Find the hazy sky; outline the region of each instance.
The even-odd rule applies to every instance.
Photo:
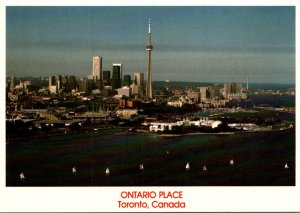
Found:
[[[112,70],[112,63],[123,63],[123,74],[132,74],[137,71],[146,73],[147,55],[145,48],[147,41],[148,17],[152,18],[153,66],[153,81],[160,80],[214,82],[227,82],[233,80],[239,82],[244,82],[248,74],[251,82],[266,83],[295,83],[295,7],[160,7],[6,7],[6,62],[7,76],[43,76],[63,74],[67,75],[84,76],[90,75],[92,71],[92,55],[99,55],[103,57],[103,70]]]

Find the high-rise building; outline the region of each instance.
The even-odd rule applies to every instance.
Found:
[[[123,86],[130,86],[131,82],[131,76],[129,75],[124,75]]]
[[[138,73],[134,73],[134,81],[132,85],[131,84],[132,91],[132,95],[133,95],[138,98],[144,98],[144,73],[136,72]]]
[[[143,86],[144,84],[144,74],[139,72],[135,73],[134,74],[134,84],[136,85]]]
[[[229,84],[226,84],[225,82],[224,86],[223,95],[225,99],[227,99],[230,92],[230,88]]]
[[[111,81],[112,89],[116,89],[121,87],[122,71],[122,64],[113,64],[113,70],[112,77]]]
[[[50,93],[55,93],[56,95],[57,91],[56,78],[55,76],[49,76],[49,85],[48,90],[49,88]]]
[[[200,87],[200,93],[201,101],[206,101],[207,98],[209,98],[208,87]]]
[[[103,71],[103,86],[109,86],[110,84],[110,71]]]
[[[87,94],[90,94],[92,90],[94,82],[92,81],[94,80],[84,78],[80,78],[82,79],[79,79],[78,85],[80,93],[81,92],[83,92]]]
[[[49,86],[55,86],[56,84],[56,77],[54,76],[49,76]]]
[[[92,75],[94,76],[94,80],[99,82],[100,90],[103,86],[103,82],[102,71],[102,57],[98,56],[94,56],[93,59],[93,66]]]
[[[149,19],[148,30],[148,42],[146,46],[146,51],[148,51],[148,56],[147,73],[147,79],[146,94],[146,98],[147,100],[151,100],[153,98],[152,83],[152,78],[151,61],[151,53],[153,49],[153,47],[151,41],[151,19]]]
[[[67,91],[71,91],[76,88],[76,82],[77,84],[75,76],[68,76]]]
[[[57,88],[63,90],[64,92],[66,88],[68,83],[68,76],[64,75],[59,75],[58,78]]]
[[[10,92],[11,90],[12,92],[15,87],[16,85],[16,80],[15,76],[11,76],[10,88]]]

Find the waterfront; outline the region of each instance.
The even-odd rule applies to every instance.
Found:
[[[127,135],[113,134],[104,136],[99,132],[82,133],[75,135],[63,135],[46,138],[42,140],[34,139],[7,144],[6,159],[6,186],[13,186],[295,186],[295,133],[294,129],[282,131],[254,133],[245,133],[229,135],[193,135],[171,138],[164,138],[154,134],[131,134]],[[23,171],[27,179],[20,180],[19,175]],[[187,172],[185,166],[188,161],[191,168]],[[110,174],[106,176],[105,171],[108,166],[110,170]],[[74,165],[77,170],[76,174],[71,173]],[[142,162],[145,170],[138,169]],[[289,169],[284,169],[285,162],[289,165]],[[205,164],[207,171],[202,171]],[[233,159],[234,165],[228,163]]]

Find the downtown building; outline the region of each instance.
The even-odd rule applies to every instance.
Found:
[[[102,63],[102,57],[100,56],[93,56],[92,61],[92,75],[89,76],[88,79],[93,80],[95,84],[95,86],[101,90],[103,87],[103,80]]]
[[[113,64],[113,68],[112,75],[111,83],[112,89],[117,89],[121,87],[122,85],[122,64]]]
[[[134,80],[133,84],[130,85],[130,86],[132,90],[132,96],[137,99],[143,99],[144,97],[144,73],[139,72],[135,72],[137,73],[134,73]]]

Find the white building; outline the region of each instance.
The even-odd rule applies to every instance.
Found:
[[[136,109],[120,109],[116,111],[116,114],[120,117],[127,119],[134,115],[137,115],[138,110]]]
[[[186,119],[184,120],[171,123],[161,122],[154,122],[150,124],[149,129],[150,132],[162,132],[168,130],[170,131],[174,129],[175,126],[192,126],[203,127],[203,126],[212,128],[213,129],[218,127],[222,122],[218,120],[208,120],[207,116],[206,118],[202,118],[196,121],[191,121]]]
[[[182,126],[182,124],[173,122],[174,123],[165,123],[161,122],[157,122],[155,123],[151,123],[150,128],[149,126],[149,131],[152,132],[161,132],[169,130],[169,131],[173,130],[175,126]]]
[[[92,76],[97,80],[103,81],[102,80],[102,57],[98,56],[94,56],[93,59],[93,65]]]
[[[121,88],[116,89],[118,93],[119,96],[123,96],[130,97],[131,93],[131,88],[128,87],[128,86],[124,86]]]
[[[57,92],[57,86],[55,85],[53,86],[52,84],[50,87],[49,85],[49,90],[51,94],[56,94]]]
[[[179,100],[177,101],[171,101],[167,102],[168,107],[169,106],[178,107],[182,107],[183,103]]]

